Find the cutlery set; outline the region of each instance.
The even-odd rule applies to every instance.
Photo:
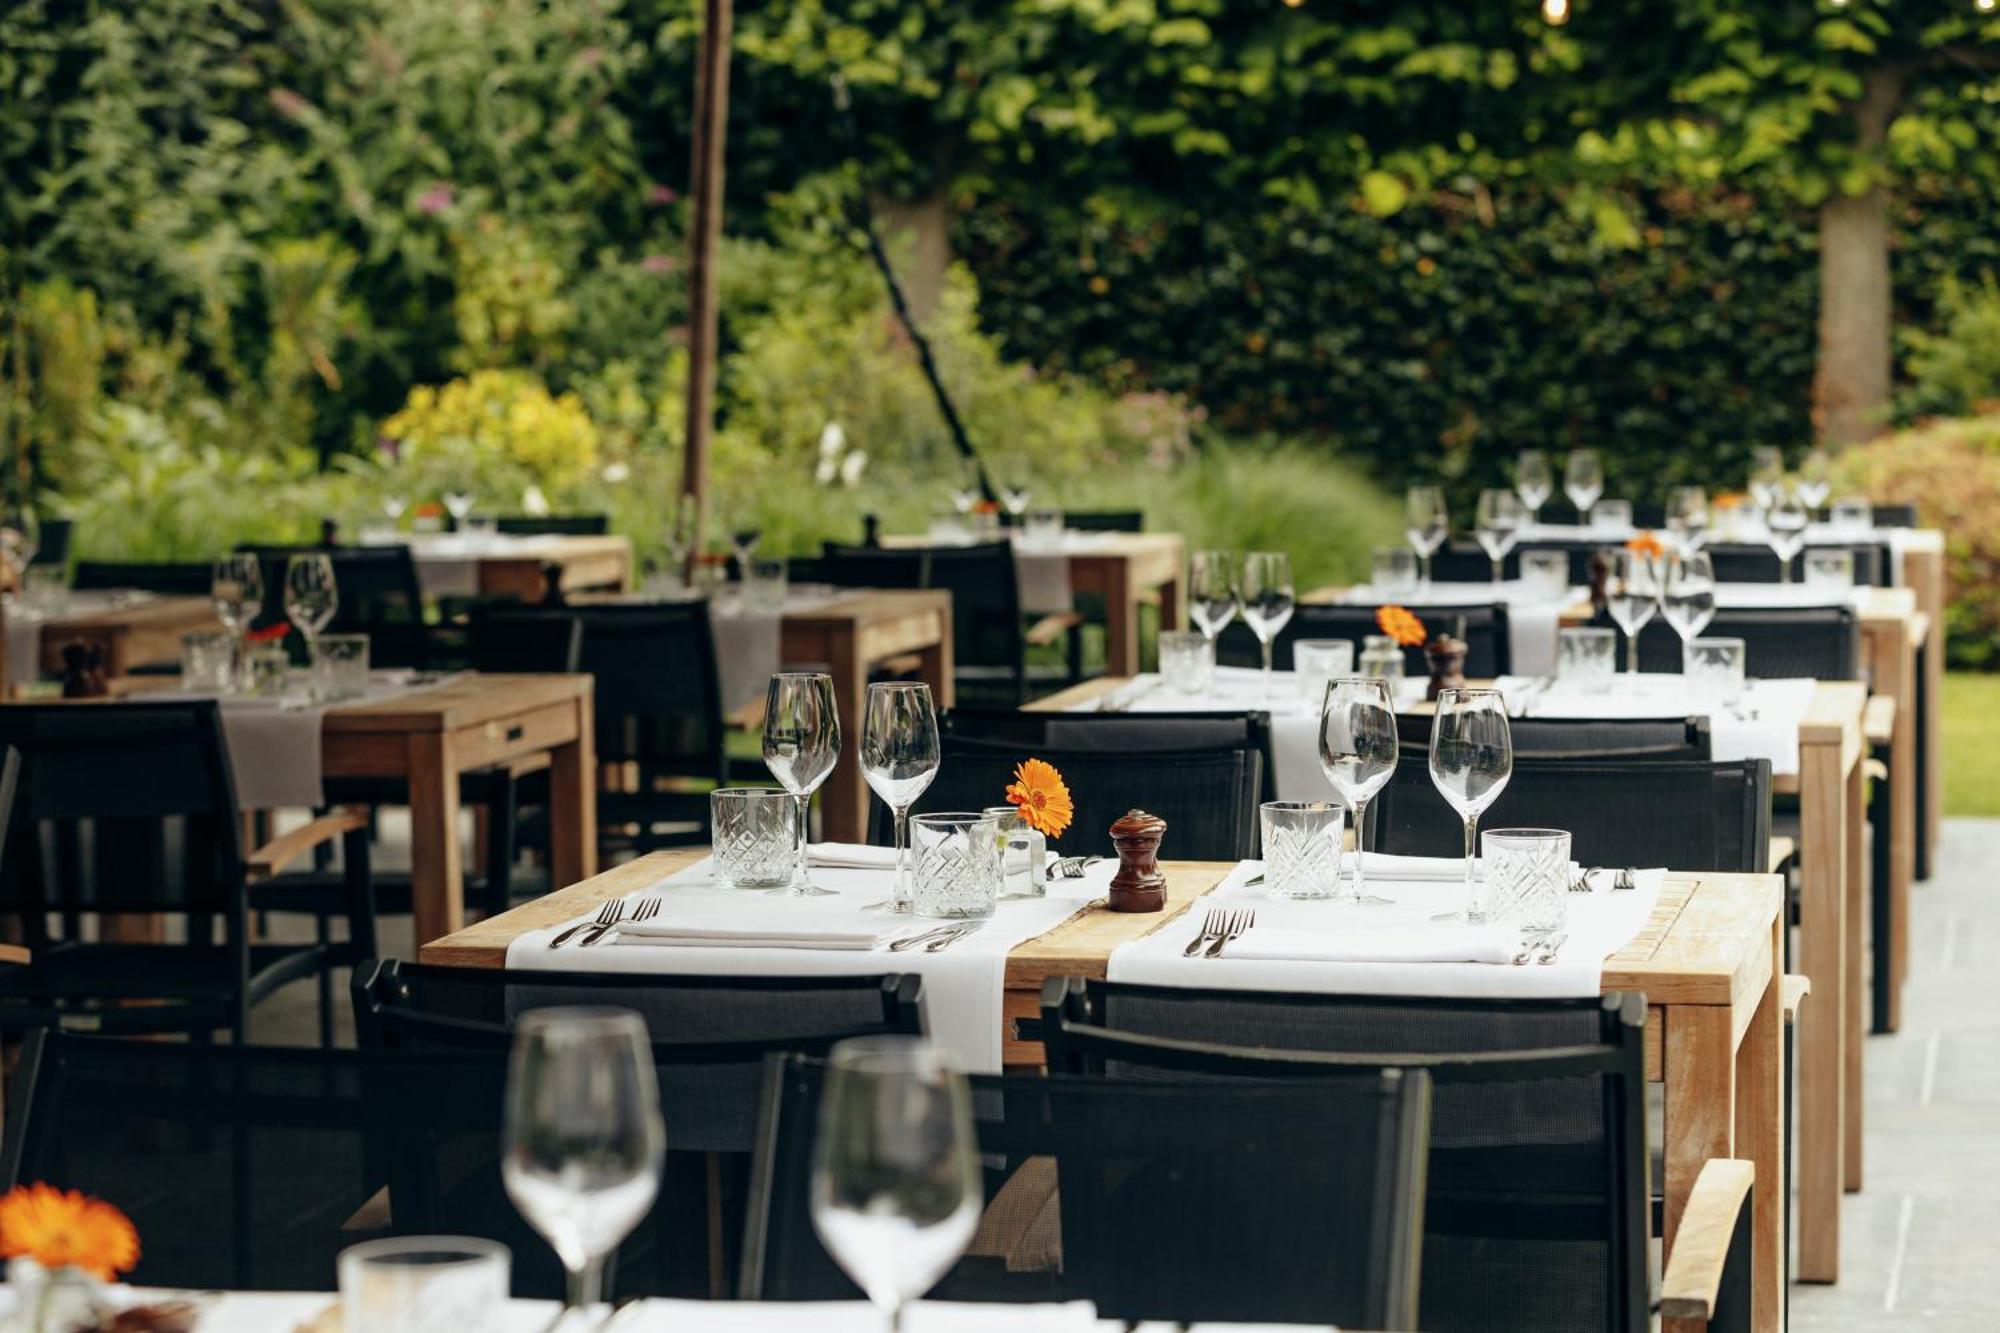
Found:
[[[984,921],[968,921],[947,924],[896,939],[887,946],[891,952],[900,952],[920,948],[926,952],[937,953],[980,929]]]
[[[581,935],[577,948],[589,947],[600,942],[621,924],[647,921],[657,916],[661,908],[661,898],[649,895],[628,905],[624,899],[605,902],[592,920],[571,926],[550,940],[548,946],[552,950],[561,947],[574,937]]]
[[[1221,956],[1224,946],[1239,937],[1255,924],[1255,912],[1250,910],[1210,909],[1205,915],[1200,933],[1184,950],[1183,956],[1213,958]]]
[[[1636,891],[1636,869],[1631,866],[1617,870],[1611,887],[1613,891]],[[1604,868],[1594,867],[1583,870],[1575,881],[1569,887],[1569,892],[1575,894],[1585,894],[1593,892],[1590,880],[1592,876],[1603,872]]]
[[[1523,966],[1532,961],[1539,965],[1552,965],[1555,961],[1560,948],[1567,938],[1567,934],[1558,934],[1541,940],[1531,942],[1509,960],[1513,966]]]

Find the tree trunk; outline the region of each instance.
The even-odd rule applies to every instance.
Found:
[[[928,325],[939,307],[947,270],[952,260],[949,231],[950,218],[945,189],[940,188],[919,199],[903,201],[877,197],[874,207],[881,229],[883,243],[895,265],[914,319],[921,325]]]
[[[1892,379],[1892,302],[1886,193],[1879,185],[1860,195],[1835,194],[1822,205],[1819,217],[1820,267],[1819,353],[1814,393],[1814,416],[1819,442],[1836,447],[1870,439],[1886,424]],[[1863,95],[1853,108],[1857,148],[1870,154],[1881,149],[1900,100],[1904,75],[1897,69],[1882,66],[1867,73]]]

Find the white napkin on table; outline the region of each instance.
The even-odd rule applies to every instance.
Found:
[[[1399,927],[1395,926],[1365,927],[1337,933],[1286,928],[1252,928],[1224,946],[1221,956],[1242,960],[1253,959],[1333,962],[1440,963],[1452,962],[1505,964],[1519,951],[1519,931],[1506,927],[1432,923],[1425,926]]]
[[[892,847],[834,842],[824,842],[807,846],[809,865],[828,868],[879,869],[894,870],[897,864],[896,850]]]

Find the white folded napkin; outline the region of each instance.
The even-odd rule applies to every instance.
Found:
[[[619,924],[608,943],[719,948],[799,948],[829,950],[869,950],[899,931],[863,927],[847,928],[790,924],[764,929],[753,928],[735,929],[673,923],[627,922]]]
[[[1363,868],[1368,879],[1386,882],[1441,882],[1462,881],[1464,876],[1464,859],[1457,857],[1437,857],[1363,853]],[[1342,868],[1352,877],[1351,859]]]
[[[1519,951],[1519,931],[1508,927],[1433,923],[1403,927],[1377,926],[1330,932],[1281,927],[1254,927],[1223,947],[1222,958],[1327,962],[1442,963],[1459,962],[1505,964]]]
[[[827,868],[878,869],[892,870],[897,867],[895,848],[851,843],[825,842],[808,846],[809,865]]]

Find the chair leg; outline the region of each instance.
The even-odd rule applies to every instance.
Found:
[[[326,915],[315,915],[315,935],[320,957],[315,974],[318,1010],[317,1016],[319,1045],[323,1049],[331,1049],[334,1043],[332,1012],[333,998],[331,950],[331,921]]]
[[[512,872],[517,853],[518,797],[516,779],[510,774],[500,779],[495,800],[486,809],[486,868],[484,880],[485,911],[489,917],[504,913],[511,905]]]
[[[1872,782],[1866,816],[1871,844],[1870,900],[1871,1012],[1870,1032],[1887,1035],[1895,1030],[1889,1021],[1894,975],[1893,951],[1890,924],[1891,890],[1890,783]]]

